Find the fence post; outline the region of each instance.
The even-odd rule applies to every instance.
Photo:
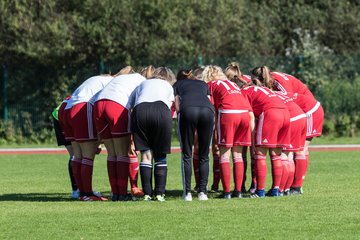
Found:
[[[198,66],[203,66],[203,59],[201,55],[199,55],[197,61]]]
[[[103,60],[101,59],[99,63],[99,70],[100,74],[104,74],[105,70],[105,64]]]
[[[6,125],[8,122],[8,96],[7,92],[8,78],[8,74],[7,69],[5,65],[5,64],[2,65],[3,71],[3,118]]]
[[[297,66],[296,73],[301,75],[302,73],[303,75],[303,69],[304,59],[304,55],[298,55],[297,58]]]

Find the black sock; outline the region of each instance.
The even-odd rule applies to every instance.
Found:
[[[160,195],[165,194],[165,190],[167,175],[167,164],[163,162],[156,162],[155,165],[154,173],[155,181],[155,193],[156,195]]]
[[[145,195],[150,195],[151,197],[152,191],[152,164],[144,163],[141,162],[140,165],[140,172],[142,187]]]

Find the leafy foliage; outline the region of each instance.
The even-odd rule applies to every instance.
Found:
[[[273,69],[296,75],[306,83],[325,106],[326,111],[336,108],[327,115],[328,119],[332,119],[332,114],[355,115],[359,110],[355,103],[359,102],[358,83],[360,64],[360,45],[359,2],[354,0],[338,1],[292,1],[208,0],[138,1],[86,0],[82,1],[70,0],[2,0],[0,4],[0,62],[2,66],[0,74],[4,76],[3,69],[7,69],[9,77],[7,86],[9,108],[19,111],[27,111],[30,115],[33,131],[38,132],[45,128],[50,130],[49,115],[53,107],[87,78],[101,72],[109,72],[114,73],[127,64],[139,67],[151,64],[158,66],[165,65],[177,70],[181,68],[194,66],[201,62],[205,64],[214,63],[225,67],[229,61],[235,60],[241,63],[244,73],[254,66],[267,64]],[[352,93],[341,99],[333,98],[331,94],[339,95],[348,91]],[[0,98],[0,111],[4,108],[3,98]],[[10,118],[16,119],[19,112],[13,112]]]

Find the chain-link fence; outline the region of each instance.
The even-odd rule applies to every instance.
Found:
[[[9,66],[3,65],[1,69],[1,83],[2,97],[0,101],[0,139],[15,139],[19,141],[26,139],[36,139],[36,141],[44,141],[52,137],[50,132],[52,128],[51,111],[82,82],[91,76],[103,73],[115,73],[126,65],[116,61],[100,61],[93,64],[88,64],[81,67],[62,67],[55,69],[35,65],[17,66]],[[360,126],[359,114],[360,110],[360,60],[360,56],[337,56],[308,57],[301,56],[291,57],[257,56],[221,57],[196,56],[185,59],[165,60],[161,62],[132,64],[138,69],[149,64],[156,66],[168,66],[176,73],[179,69],[195,67],[199,65],[215,64],[225,68],[232,61],[238,62],[244,74],[248,74],[250,69],[257,66],[266,65],[275,70],[295,75],[307,84],[324,107],[327,120],[332,121],[334,126],[330,125],[330,131],[334,130],[337,123],[350,125],[359,130]]]

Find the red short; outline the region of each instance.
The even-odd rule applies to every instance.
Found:
[[[281,148],[290,146],[290,117],[289,113],[287,109],[280,109],[272,108],[260,114],[257,123],[256,130],[256,134],[255,145],[258,146],[270,148],[276,148],[281,147]]]
[[[321,135],[322,134],[322,130],[324,118],[324,112],[322,107],[318,101],[314,108],[307,112],[306,111],[307,121],[307,126],[306,137],[308,138],[317,137]]]
[[[226,147],[239,146],[251,146],[251,140],[250,119],[248,111],[242,110],[219,110],[218,115],[217,123],[218,145]]]
[[[95,102],[94,107],[94,113],[95,125],[98,132],[100,136],[104,139],[119,137],[130,134],[129,110],[124,107],[118,103],[107,99],[103,99]]]
[[[290,147],[282,149],[285,151],[288,152],[302,151],[304,148],[306,137],[306,117],[304,117],[290,122]]]
[[[67,103],[63,102],[60,107],[58,113],[59,122],[63,133],[67,141],[74,140],[74,137],[72,131],[68,130],[71,129],[71,125],[70,127],[69,124],[67,120],[68,118],[68,111],[65,111],[66,104]]]
[[[97,140],[97,136],[95,128],[93,124],[92,105],[89,103],[85,102],[74,105],[71,109],[65,110],[65,118],[66,116],[64,132],[65,132],[66,139],[80,141],[90,141]]]

